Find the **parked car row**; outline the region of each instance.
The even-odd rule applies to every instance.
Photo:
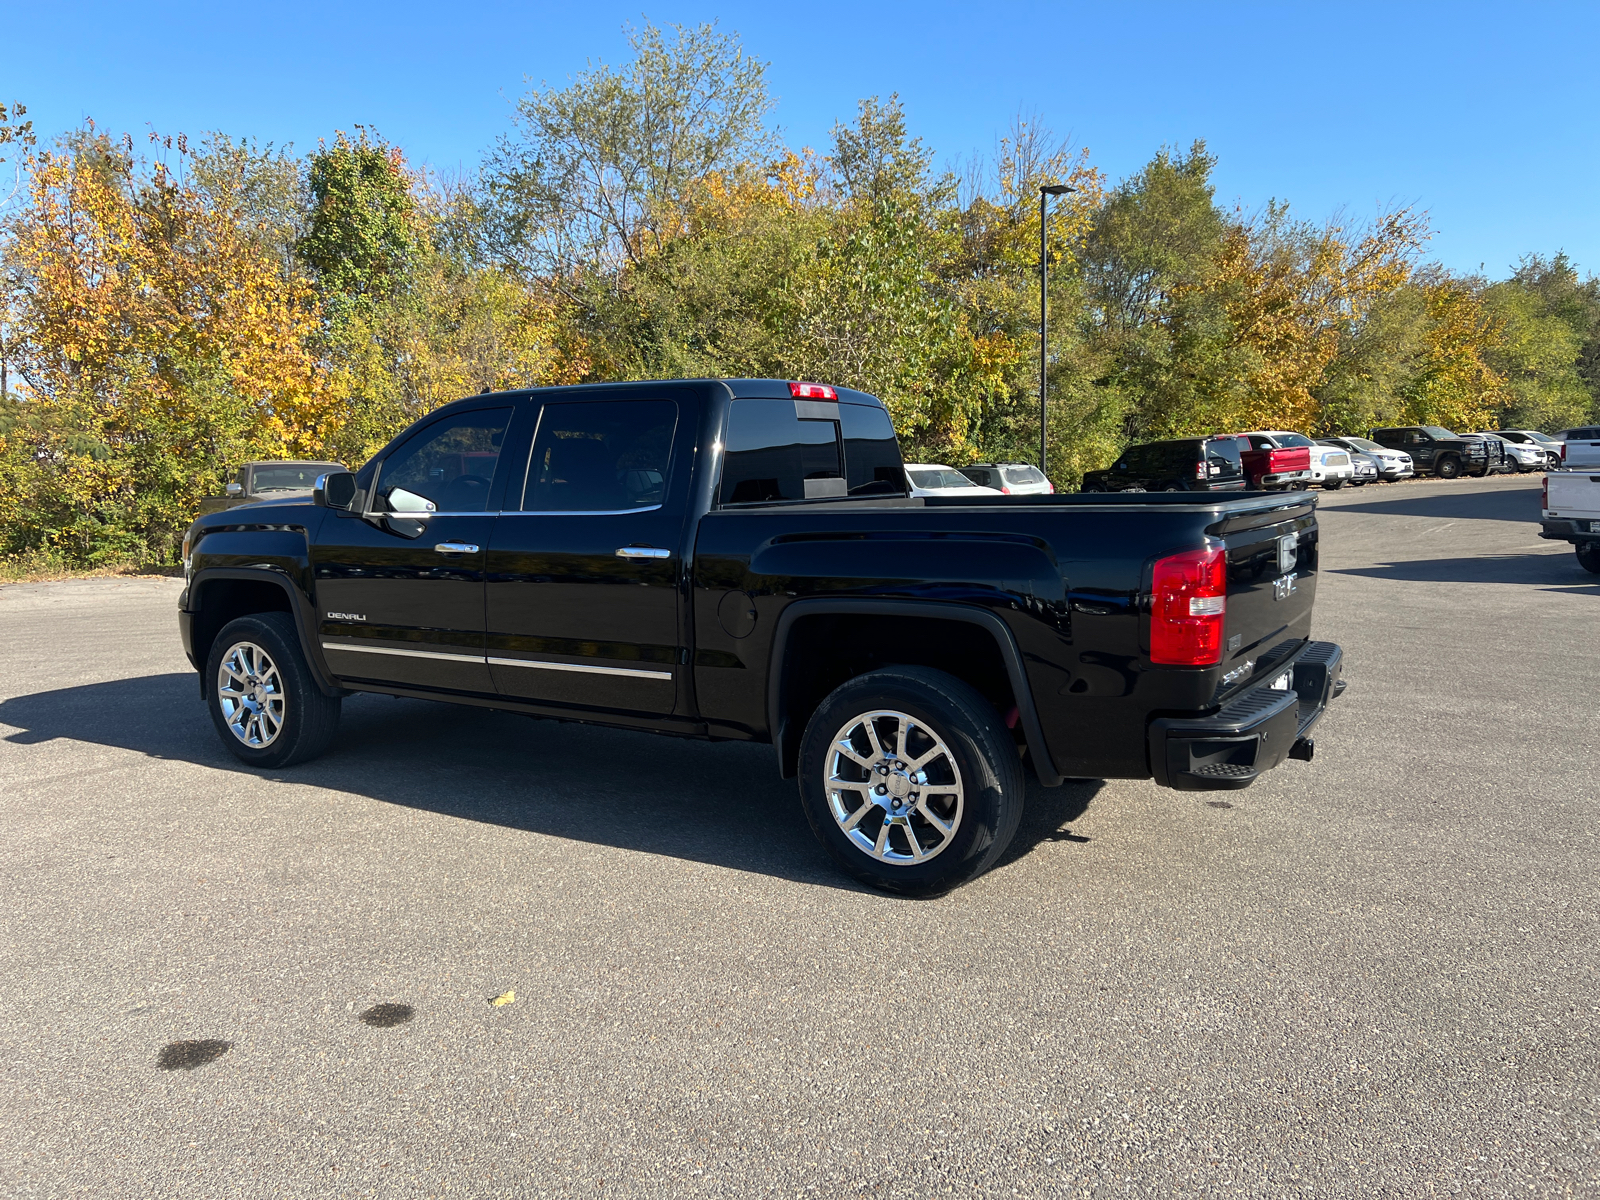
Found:
[[[1374,428],[1367,436],[1334,436],[1315,439],[1291,431],[1269,430],[1152,442],[1129,447],[1109,468],[1084,473],[1083,492],[1262,490],[1302,490],[1315,485],[1329,490],[1408,478],[1424,473],[1443,478],[1546,470],[1559,465],[1600,465],[1600,426],[1567,430],[1558,438],[1531,430],[1500,430],[1461,434],[1436,426]]]

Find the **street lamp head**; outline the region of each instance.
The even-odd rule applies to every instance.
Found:
[[[1063,184],[1058,184],[1054,185],[1040,185],[1040,193],[1056,196],[1069,193],[1074,193],[1079,189]]]

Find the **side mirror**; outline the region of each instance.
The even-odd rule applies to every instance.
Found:
[[[355,476],[347,471],[325,473],[317,479],[314,487],[313,502],[318,505],[339,510],[348,510],[354,499],[356,488]]]
[[[243,487],[238,481],[230,482],[225,485],[225,494],[230,497],[239,495],[243,493]]]

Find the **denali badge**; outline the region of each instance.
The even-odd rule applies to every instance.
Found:
[[[1294,570],[1298,557],[1298,534],[1289,534],[1278,538],[1278,568],[1280,574],[1286,574]]]
[[[1241,678],[1248,676],[1254,670],[1255,664],[1254,660],[1248,660],[1239,667],[1225,674],[1221,683],[1226,686]]]
[[[328,612],[326,615],[328,619],[335,620],[353,621],[364,622],[366,619],[364,614],[359,614],[335,612]]]

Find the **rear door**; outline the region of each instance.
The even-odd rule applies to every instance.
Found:
[[[686,487],[675,485],[674,472],[688,470],[686,446],[692,447],[694,414],[679,411],[687,394],[675,389],[676,398],[635,394],[634,398],[552,400],[542,406],[524,476],[515,480],[489,546],[486,589],[488,662],[495,688],[505,696],[554,705],[654,714],[672,711],[682,654],[678,615],[680,554]]]

